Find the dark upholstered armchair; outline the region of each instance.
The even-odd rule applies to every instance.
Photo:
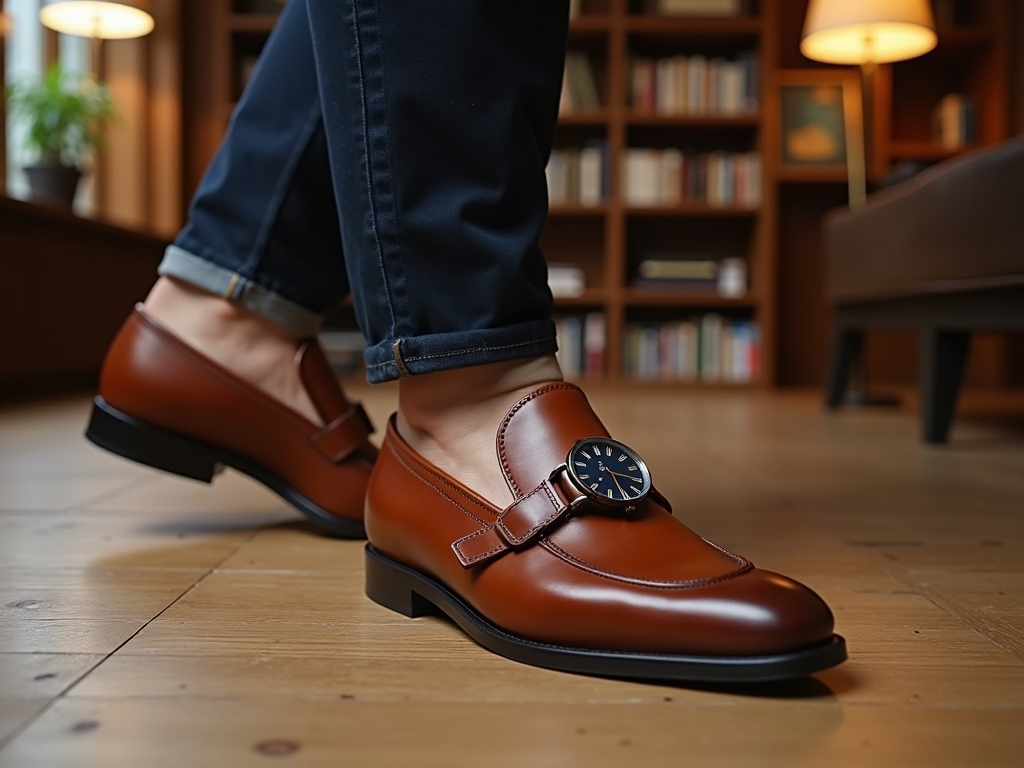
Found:
[[[911,180],[871,195],[863,208],[830,212],[825,225],[827,295],[835,313],[827,378],[826,405],[840,406],[851,369],[863,355],[863,333],[870,328],[915,328],[920,334],[920,380],[924,441],[945,442],[953,415],[972,331],[1024,329],[1024,137],[989,149],[979,150],[930,168]]]

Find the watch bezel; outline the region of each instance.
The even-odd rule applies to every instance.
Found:
[[[591,436],[577,441],[568,452],[565,461],[566,473],[574,487],[588,499],[608,507],[621,508],[632,508],[642,502],[650,492],[652,485],[650,472],[646,463],[633,448],[613,438],[598,436]],[[629,457],[634,460],[643,480],[643,487],[641,493],[628,499],[612,499],[594,492],[586,483],[578,477],[573,462],[574,456],[583,447],[596,442],[607,444],[624,452]]]

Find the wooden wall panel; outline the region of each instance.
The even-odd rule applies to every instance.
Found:
[[[0,400],[92,387],[108,344],[135,302],[143,299],[156,277],[155,270],[166,244],[165,240],[76,217],[64,212],[0,197],[0,254],[4,254],[4,299],[0,304]]]

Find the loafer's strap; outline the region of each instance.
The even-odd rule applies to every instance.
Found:
[[[452,547],[461,564],[468,567],[488,561],[511,549],[524,547],[530,544],[547,529],[562,518],[585,498],[572,486],[564,475],[564,470],[554,473],[533,490],[518,499],[501,512],[495,522],[455,542]]]
[[[339,463],[356,451],[374,430],[372,424],[361,404],[352,402],[348,410],[321,430],[310,437],[311,446],[333,463]]]

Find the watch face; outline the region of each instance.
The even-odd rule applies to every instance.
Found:
[[[650,490],[651,482],[649,471],[646,465],[634,451],[620,442],[604,437],[593,437],[579,441],[569,452],[567,465],[570,477],[575,485],[587,496],[602,503],[617,506],[634,504],[643,498]]]

